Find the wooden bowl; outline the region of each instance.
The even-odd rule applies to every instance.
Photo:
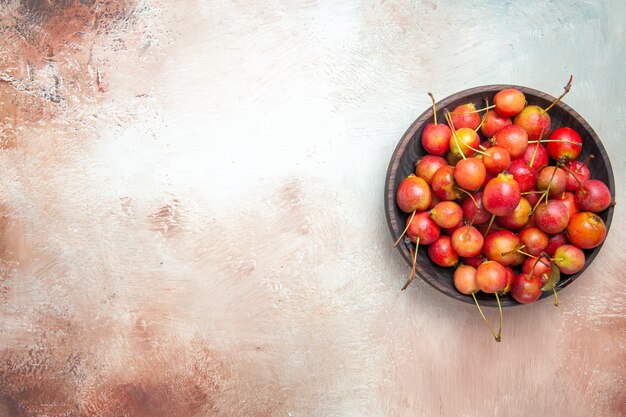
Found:
[[[405,226],[408,215],[400,210],[395,201],[395,194],[399,182],[413,172],[415,162],[426,153],[421,144],[421,136],[423,128],[433,121],[432,108],[428,108],[414,121],[402,137],[391,157],[387,173],[385,187],[385,207],[388,226],[394,241],[399,237]],[[552,123],[551,130],[565,125],[577,131],[583,139],[583,149],[579,159],[583,161],[590,153],[596,157],[589,163],[591,178],[600,180],[609,186],[613,202],[615,198],[615,185],[611,165],[605,149],[597,135],[586,121],[575,111],[563,102],[558,102],[549,112]],[[516,88],[524,93],[528,104],[534,104],[545,108],[556,99],[542,92],[526,87],[506,85],[488,85],[465,90],[448,97],[437,103],[437,120],[445,122],[443,111],[446,107],[451,111],[459,105],[474,101],[478,108],[484,107],[484,98],[488,97],[491,104],[494,96],[498,91],[507,88]],[[419,249],[417,261],[417,275],[439,291],[457,300],[473,303],[472,297],[462,294],[455,289],[453,283],[453,268],[446,268],[436,265],[428,258],[427,247],[422,245]],[[603,245],[585,251],[586,261],[582,270],[573,275],[562,275],[561,280],[556,289],[559,291],[570,284],[581,275],[592,262]],[[478,292],[477,297],[482,305],[497,306],[494,295]],[[598,214],[606,224],[607,234],[610,227],[614,209],[612,206]],[[410,267],[412,262],[407,245],[401,242],[397,247],[401,255]],[[502,306],[520,305],[508,294],[501,298]],[[550,291],[542,294],[541,298],[549,297],[554,294]],[[404,276],[397,282],[399,287],[403,284],[406,277]]]

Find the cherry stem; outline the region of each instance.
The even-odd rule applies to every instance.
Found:
[[[477,131],[481,128],[485,121],[488,114],[488,112],[485,112],[485,113],[481,119],[481,121],[477,128],[476,127],[475,132],[479,132]],[[487,109],[489,107],[488,103],[488,99],[489,98],[485,97],[485,104]]]
[[[564,88],[564,92],[549,106],[543,111],[547,112],[548,111],[562,99],[570,90],[572,83],[573,79],[573,75],[570,75],[569,81],[568,82]]]
[[[577,142],[570,141],[564,140],[543,140],[542,143],[566,143],[578,146],[582,146],[582,144]],[[537,141],[528,141],[529,144],[539,143],[538,139]]]
[[[532,194],[537,194],[546,192],[544,191],[528,191],[526,192],[522,192],[521,195]]]
[[[527,277],[526,276],[526,280],[529,280],[531,277],[536,266],[540,261],[547,267],[551,266],[550,265],[546,265],[545,262],[542,261],[543,256],[544,258],[545,253],[543,253],[538,257],[534,257],[534,259],[536,259]]]
[[[496,216],[494,215],[496,214],[492,214],[492,215],[487,228],[483,236],[486,237],[489,232],[493,222]]]
[[[543,191],[541,196],[533,208],[530,214],[532,216],[534,213],[536,209],[544,198],[545,197],[547,196],[547,191]]]
[[[436,127],[437,123],[437,119],[436,106],[434,97],[432,93],[428,92],[427,94],[429,95],[432,101],[432,105],[434,118],[434,124]]]
[[[545,195],[547,205],[549,198],[549,192],[552,184],[552,180],[553,180],[556,173],[556,168],[557,170],[556,166],[552,171],[552,174],[549,181],[546,191],[546,197]]]
[[[543,138],[543,134],[545,129],[543,126],[538,140],[533,155],[529,164],[530,167],[534,167],[533,166],[538,150],[539,147]]]
[[[495,294],[499,310],[499,327],[498,332],[496,337],[496,341],[499,342],[501,341],[501,333],[502,329],[503,319],[502,309],[498,294],[496,291]]]
[[[557,292],[555,288],[553,288],[554,297],[555,297],[554,305],[557,307],[559,306],[559,301]]]
[[[455,189],[462,192],[466,194],[470,197],[477,209],[479,209],[480,208],[478,204],[472,194],[468,191],[460,187],[455,187]]]
[[[497,106],[493,105],[481,109],[477,109],[473,111],[463,112],[453,112],[450,114],[457,115],[464,115],[469,114],[478,113],[495,108]]]
[[[416,211],[414,210],[411,215],[410,219],[407,225],[404,230],[400,236],[395,242],[393,246],[397,246],[400,241],[407,231],[411,224],[415,215]]]
[[[581,166],[584,166],[588,164],[590,160],[595,158],[596,157],[592,154],[591,154],[582,162]]]
[[[587,192],[583,189],[582,188],[583,186],[582,184],[575,174],[569,167],[564,164],[559,164],[560,167],[565,169],[569,174],[571,174],[577,183],[580,189],[582,189],[582,190],[582,194],[585,195],[586,193]]]
[[[454,125],[449,112],[446,108],[444,112],[445,117],[451,128],[452,134],[456,145],[460,152],[463,159],[465,160],[466,158],[463,151],[459,145],[459,142]]]
[[[474,148],[468,144],[464,143],[465,146],[470,149],[482,155],[487,155],[486,152],[484,152],[479,149]]]
[[[499,341],[498,337],[495,332],[490,325],[483,312],[474,293],[472,293],[472,296],[479,312],[485,323],[494,337],[496,341]]]
[[[412,268],[409,276],[406,282],[402,288],[401,289],[402,291],[406,289],[409,286],[413,279],[416,275],[416,260],[418,252],[420,237],[418,236],[416,240],[416,245],[415,250],[413,255],[413,259]]]

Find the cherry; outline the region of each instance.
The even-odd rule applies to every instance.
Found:
[[[557,167],[549,166],[539,171],[537,178],[537,188],[540,190],[549,190],[547,194],[551,197],[558,196],[564,192],[567,181],[567,175],[565,171]]]
[[[431,202],[432,196],[430,188],[426,182],[421,178],[412,174],[402,180],[398,186],[396,197],[397,204],[401,210],[407,213],[410,213],[414,211],[421,211],[427,209]]]
[[[489,181],[485,186],[483,192],[482,199],[485,209],[494,215],[501,216],[511,214],[515,209],[519,203],[521,195],[519,186],[511,174],[500,173],[497,177]]]
[[[450,236],[442,235],[428,247],[428,254],[430,259],[436,264],[443,267],[450,267],[456,265],[458,262],[458,254],[454,251]]]
[[[521,159],[515,159],[511,164],[509,168],[509,173],[514,176],[515,181],[518,183],[521,193],[529,191],[533,189],[536,183],[538,174],[536,170],[529,165],[525,160]]]
[[[551,234],[555,234],[561,232],[568,226],[569,214],[567,207],[561,201],[555,200],[551,200],[547,203],[539,203],[534,213],[535,225],[545,232]]]
[[[524,153],[528,145],[528,135],[524,129],[516,125],[509,125],[499,130],[495,135],[495,145],[505,148],[509,153],[511,158],[514,159],[521,157]]]
[[[476,225],[482,224],[487,222],[491,218],[491,214],[484,208],[482,200],[482,193],[481,191],[471,194],[463,200],[462,204],[463,214],[464,220],[471,222]]]
[[[440,198],[443,200],[454,200],[458,198],[458,195],[455,189],[454,168],[449,164],[438,169],[435,173],[432,178],[431,184],[433,192]]]
[[[590,179],[590,171],[585,162],[576,161],[572,161],[567,165],[565,166],[568,173],[566,188],[567,191],[575,192],[579,188],[581,184]],[[593,155],[590,155],[589,159],[593,159]]]
[[[525,251],[531,255],[535,256],[539,256],[541,252],[545,251],[549,241],[549,236],[545,232],[540,229],[536,227],[527,227],[519,232],[518,237],[519,235],[520,243],[525,246]]]
[[[415,174],[419,177],[424,179],[429,186],[432,182],[432,178],[435,172],[440,168],[447,165],[447,163],[445,159],[439,156],[431,155],[426,155],[416,162],[416,167]]]
[[[454,169],[454,177],[457,184],[461,187],[468,190],[474,190],[480,187],[484,183],[486,176],[486,169],[482,161],[474,157],[471,157],[461,160],[457,163]]]
[[[495,110],[500,116],[506,118],[514,116],[521,112],[526,103],[524,94],[519,90],[511,88],[502,90],[495,94],[494,98]]]
[[[510,229],[519,229],[525,226],[530,218],[532,208],[529,202],[523,197],[520,200],[518,205],[511,214],[505,216],[501,216],[497,217],[497,221],[500,226]]]
[[[555,252],[553,258],[554,263],[563,274],[574,274],[580,271],[584,267],[585,261],[585,254],[581,249],[575,246],[566,244],[559,247]]]
[[[428,93],[432,100],[433,104],[433,109],[434,123],[429,123],[423,130],[421,139],[422,145],[427,152],[434,155],[444,155],[449,151],[451,132],[450,128],[445,124],[438,124],[437,121],[436,107],[434,98],[432,94]]]
[[[539,191],[534,188],[521,194],[527,199],[530,204],[534,207],[540,199],[540,198],[543,199],[543,194],[546,192],[542,191]],[[433,195],[433,200],[435,197],[435,195]]]
[[[428,212],[415,213],[411,221],[411,216],[407,220],[407,229],[406,234],[413,243],[416,243],[418,237],[420,244],[428,245],[435,241],[440,236],[440,228],[431,218]]]
[[[568,127],[560,127],[552,132],[548,138],[546,148],[550,157],[557,161],[571,161],[576,159],[580,155],[582,148],[582,140],[579,134],[574,130]]]
[[[549,237],[548,245],[546,246],[545,251],[549,256],[553,256],[557,248],[563,245],[567,244],[568,241],[565,233],[559,233]]]
[[[454,231],[451,238],[452,240],[452,245],[455,251],[459,256],[466,257],[473,257],[479,255],[483,246],[483,242],[484,240],[482,235],[475,227],[467,225],[468,226],[461,227]]]
[[[611,194],[609,188],[602,181],[596,180],[586,180],[576,192],[575,197],[575,203],[581,210],[585,211],[598,213],[608,208],[611,203]]]
[[[477,269],[477,277],[476,275],[477,284],[480,290],[486,293],[493,293],[502,292],[506,287],[508,283],[508,273],[504,266],[493,260],[482,263]]]
[[[569,218],[574,217],[572,216],[580,211],[575,201],[575,197],[573,193],[569,192],[564,192],[561,196],[556,198],[556,200],[561,202],[566,206],[568,210]]]
[[[519,261],[519,254],[517,251],[520,246],[520,241],[518,236],[511,231],[502,229],[494,231],[487,235],[484,240],[483,251],[487,259],[496,261],[503,265],[512,265]]]
[[[481,121],[480,116],[478,112],[474,103],[468,103],[459,106],[454,109],[451,114],[453,125],[452,127],[455,129],[467,128],[475,131],[479,126]]]
[[[569,92],[573,78],[571,75],[567,84],[564,88],[564,93],[545,109],[535,105],[526,106],[514,119],[514,124],[523,128],[528,134],[528,138],[532,141],[540,139],[540,137],[548,133],[551,127],[551,120],[548,111],[555,105]]]
[[[579,212],[570,219],[566,229],[569,240],[572,244],[582,249],[590,249],[596,247],[602,243],[606,236],[606,227],[602,219],[594,213],[588,212]]]
[[[522,273],[516,276],[511,287],[511,294],[514,299],[520,303],[524,304],[528,304],[533,302],[540,298],[542,291],[541,289],[543,284],[540,278],[534,274],[529,277],[526,274]]]
[[[442,201],[435,206],[430,212],[431,217],[437,225],[443,228],[453,228],[459,225],[463,219],[463,210],[457,203],[450,201]]]
[[[477,149],[480,145],[480,141],[479,137],[475,131],[469,128],[461,128],[453,132],[450,142],[450,149],[453,154],[461,157],[466,156],[471,156],[475,154]]]
[[[476,268],[472,266],[468,265],[460,265],[455,271],[453,277],[453,282],[456,289],[463,294],[468,295],[472,294],[479,291],[476,278],[477,274]]]
[[[522,157],[530,166],[534,168],[538,171],[545,167],[549,165],[549,157],[546,148],[538,142],[535,144],[530,144],[526,149]]]
[[[503,171],[508,169],[511,164],[511,160],[509,152],[505,149],[498,146],[494,146],[484,151],[484,154],[482,160],[485,167],[488,172],[496,175]]]
[[[486,114],[480,130],[485,137],[490,138],[495,135],[497,131],[504,127],[512,124],[512,120],[508,117],[504,117],[500,116],[497,112],[489,110]]]

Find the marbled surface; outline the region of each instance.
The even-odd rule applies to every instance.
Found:
[[[626,226],[624,126],[626,109],[624,2],[612,1],[439,1],[321,2],[156,0],[116,2],[94,1],[0,0],[0,416],[179,416],[625,416],[625,248],[621,232]],[[441,99],[459,90],[485,84],[512,83],[558,95],[571,72],[575,83],[565,100],[595,128],[611,157],[617,186],[617,206],[606,244],[588,271],[560,294],[559,309],[548,300],[506,310],[502,343],[496,344],[473,306],[453,301],[418,280],[404,293],[399,290],[409,270],[392,245],[383,210],[384,176],[391,153],[407,126],[429,106],[428,90]]]

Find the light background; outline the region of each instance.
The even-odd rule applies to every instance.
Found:
[[[365,2],[195,1],[148,0],[139,2],[1,2],[0,97],[0,240],[0,416],[520,416],[524,415],[619,416],[625,415],[625,246],[620,232],[626,227],[624,127],[626,90],[623,67],[626,58],[625,3],[618,1],[395,1]],[[409,270],[392,246],[383,211],[384,178],[391,153],[408,125],[431,104],[426,91],[441,99],[459,90],[486,84],[517,83],[558,96],[571,73],[575,83],[565,100],[591,124],[611,156],[617,187],[617,205],[609,238],[591,267],[576,282],[561,292],[559,309],[550,300],[506,310],[502,344],[495,343],[473,306],[450,300],[418,279],[405,293],[399,290]]]

